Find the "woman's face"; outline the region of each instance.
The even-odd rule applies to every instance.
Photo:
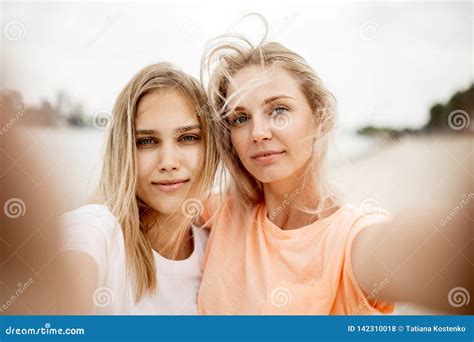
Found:
[[[232,144],[245,168],[258,180],[264,183],[271,183],[285,180],[289,177],[299,177],[303,171],[313,152],[313,139],[315,128],[313,112],[305,96],[292,76],[282,68],[276,67],[269,71],[257,66],[249,66],[236,73],[227,91],[228,97],[232,99],[229,104],[229,119]],[[257,80],[257,86],[251,84]]]
[[[200,157],[202,152],[201,132],[199,122],[195,115],[195,109],[191,102],[183,95],[179,91],[170,89],[149,93],[142,98],[139,104],[136,117],[136,144],[137,148],[136,159],[138,169],[137,190],[138,197],[154,210],[163,214],[170,214],[175,210],[179,210],[182,203],[185,199],[192,183],[196,179]]]

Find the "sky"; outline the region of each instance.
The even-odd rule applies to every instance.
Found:
[[[472,2],[292,2],[225,1],[199,2],[47,2],[43,1],[23,2],[9,2],[1,1],[1,87],[19,90],[28,103],[38,103],[44,98],[54,103],[59,91],[66,92],[74,102],[81,102],[88,115],[111,110],[116,97],[127,81],[141,68],[154,62],[169,61],[198,78],[201,54],[209,40],[225,33],[243,33],[253,41],[259,41],[263,34],[263,24],[245,14],[260,13],[268,21],[270,30],[268,40],[279,41],[305,58],[337,99],[340,126],[351,129],[370,124],[381,126],[420,128],[428,120],[429,109],[434,103],[447,101],[457,91],[467,88],[474,81],[473,66],[473,28],[474,16]]]

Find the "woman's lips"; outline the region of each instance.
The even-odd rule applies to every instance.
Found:
[[[186,184],[189,180],[182,180],[178,181],[168,181],[164,182],[152,183],[157,189],[163,192],[169,193],[170,192],[174,192],[178,190]]]
[[[260,163],[269,163],[274,161],[278,159],[284,152],[284,151],[279,152],[273,151],[272,152],[268,152],[260,153],[254,156],[251,158]]]

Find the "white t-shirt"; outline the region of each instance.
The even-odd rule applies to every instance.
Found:
[[[90,255],[96,262],[98,269],[98,284],[93,296],[94,308],[93,314],[154,315],[192,315],[197,314],[197,293],[201,282],[204,251],[208,236],[208,230],[193,226],[194,249],[190,257],[184,260],[170,260],[153,251],[157,272],[157,291],[154,296],[144,295],[139,302],[135,304],[135,285],[133,280],[126,275],[126,259],[123,235],[122,231],[115,217],[106,206],[94,204],[84,206],[66,213],[62,217],[63,251],[79,251]]]

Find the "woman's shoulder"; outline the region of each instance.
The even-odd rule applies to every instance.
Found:
[[[232,205],[232,198],[228,193],[214,192],[209,194],[205,200],[201,204],[202,209],[201,214],[196,223],[198,226],[202,226],[208,228],[212,228],[214,220],[223,212],[224,208],[228,211]]]
[[[252,211],[258,209],[257,205],[252,206],[247,204],[243,200],[239,200],[235,193],[230,191],[214,193],[208,197],[203,206],[203,211],[200,217],[195,223],[199,226],[209,229],[212,237],[214,231],[223,229],[227,231],[233,227],[241,226],[245,219],[253,216]]]
[[[80,207],[67,212],[62,215],[65,219],[77,219],[86,217],[104,220],[108,220],[115,219],[114,215],[113,215],[108,206],[101,204],[87,204]]]
[[[348,203],[343,203],[337,211],[331,217],[326,219],[327,224],[332,228],[327,231],[328,234],[336,236],[339,240],[345,235],[349,241],[362,230],[370,226],[381,224],[391,221],[393,217],[390,212],[378,205],[367,205],[364,203],[360,204]]]
[[[88,227],[100,230],[104,235],[111,235],[118,223],[116,218],[106,205],[98,204],[88,204],[67,212],[61,216],[61,221],[62,225],[67,227],[76,226]]]
[[[349,216],[354,220],[354,224],[359,224],[362,222],[372,222],[384,221],[392,219],[392,216],[389,211],[382,207],[379,203],[373,202],[373,203],[366,200],[358,204],[348,203],[344,203],[341,207],[340,211]]]
[[[65,213],[60,218],[60,222],[61,228],[60,232],[61,238],[61,248],[63,252],[79,252],[82,254],[86,254],[93,259],[98,269],[99,284],[103,283],[110,258],[110,253],[120,242],[122,234],[114,233],[118,231],[114,228],[118,227],[115,217],[107,206],[98,204],[88,204]],[[124,249],[119,248],[119,251]]]

